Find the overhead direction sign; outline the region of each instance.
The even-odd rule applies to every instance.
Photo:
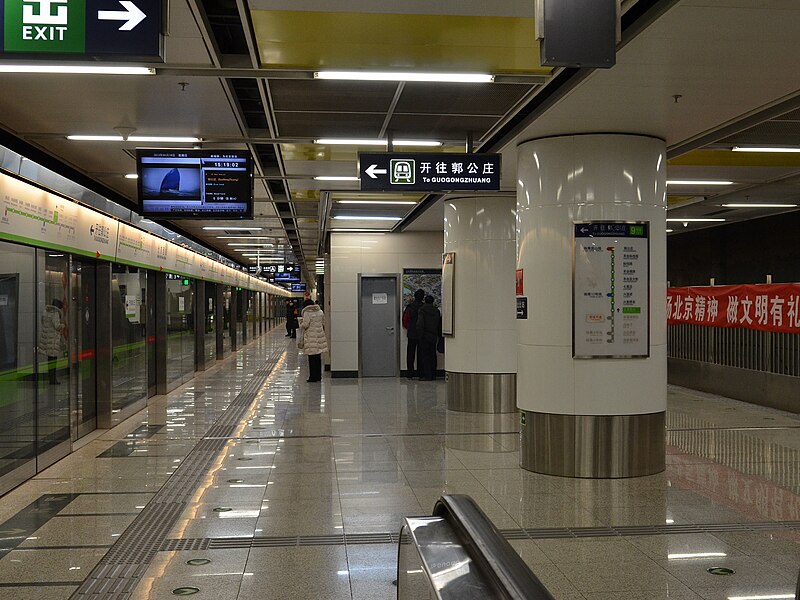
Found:
[[[494,154],[418,153],[359,153],[359,172],[362,191],[425,191],[429,192],[446,191],[499,191],[501,171],[500,155]]]
[[[0,46],[5,58],[11,57],[28,59],[45,58],[51,61],[54,57],[78,60],[162,60],[162,0],[0,0]]]

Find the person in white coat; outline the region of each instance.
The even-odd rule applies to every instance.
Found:
[[[66,327],[62,314],[63,304],[60,299],[54,299],[50,305],[45,306],[44,313],[41,318],[39,352],[47,357],[49,381],[52,386],[60,383],[57,378],[57,361],[63,354],[65,345],[64,334]]]
[[[319,305],[315,304],[310,304],[302,310],[302,319],[300,325],[303,337],[303,348],[304,352],[308,358],[309,366],[309,375],[308,382],[317,382],[321,381],[321,354],[328,351],[327,339],[324,328],[324,314]]]

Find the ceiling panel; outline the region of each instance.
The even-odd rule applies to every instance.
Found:
[[[462,139],[466,140],[467,133],[471,133],[476,137],[480,137],[498,121],[496,117],[467,117],[440,115],[419,116],[415,115],[396,114],[391,118],[390,127],[396,137],[410,137],[418,139],[444,139],[449,140]]]
[[[530,90],[530,86],[515,84],[459,84],[455,83],[441,84],[415,83],[410,82],[405,85],[395,110],[398,113],[420,113],[425,114],[436,113],[474,115],[489,115],[502,116],[525,94]]]
[[[139,135],[226,136],[239,136],[241,132],[218,79],[201,77],[187,78],[188,84],[183,92],[178,82],[185,79],[176,77],[144,76],[104,77],[73,75],[51,75],[47,80],[47,86],[58,94],[43,93],[41,76],[29,75],[0,75],[0,121],[21,133],[65,134],[70,133],[97,134],[114,134],[113,128],[117,126],[135,127]]]
[[[735,145],[739,144],[780,145],[795,145],[800,137],[800,121],[783,121],[770,121],[757,125],[737,134],[722,139],[717,143]]]
[[[358,82],[315,80],[274,79],[269,82],[274,110],[324,112],[322,111],[383,112],[388,110],[397,87],[397,83],[379,82]]]
[[[377,138],[380,132],[382,123],[386,117],[382,114],[369,114],[359,113],[355,114],[329,113],[292,113],[283,112],[276,113],[279,135],[285,137],[315,138],[320,137],[358,137]]]
[[[262,65],[281,68],[334,69],[338,68],[459,71],[501,73],[550,73],[540,67],[533,17],[414,14],[285,10],[250,10]]]

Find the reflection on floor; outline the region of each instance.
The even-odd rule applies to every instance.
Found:
[[[157,512],[158,492],[166,482],[195,481],[183,507],[168,524],[130,598],[168,598],[179,588],[197,588],[196,599],[386,599],[395,597],[396,539],[402,516],[429,513],[439,494],[470,493],[500,529],[508,530],[513,545],[558,599],[792,598],[800,557],[800,417],[675,387],[669,391],[667,471],[661,475],[627,480],[574,480],[533,474],[518,468],[517,417],[458,414],[445,411],[444,383],[400,379],[330,380],[308,385],[305,360],[277,328],[116,428],[101,434],[82,448],[0,500],[0,599],[68,599],[107,553],[124,550],[126,529],[136,520]],[[212,425],[277,351],[279,361],[238,424],[215,428],[202,444],[220,443],[210,468],[191,480],[179,470]],[[706,570],[715,566],[732,568],[736,574],[717,577]]]

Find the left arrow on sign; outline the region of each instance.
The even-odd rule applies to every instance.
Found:
[[[377,164],[372,164],[364,171],[370,178],[375,179],[377,178],[377,174],[387,174],[387,169],[379,169]]]
[[[146,14],[139,9],[134,3],[128,0],[120,0],[119,3],[127,10],[121,11],[98,11],[98,20],[113,20],[126,21],[119,28],[120,31],[129,31],[133,29],[146,18]]]

